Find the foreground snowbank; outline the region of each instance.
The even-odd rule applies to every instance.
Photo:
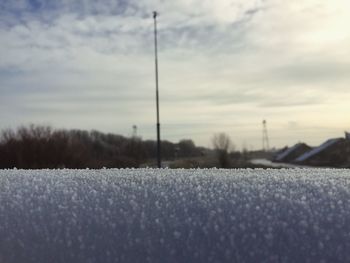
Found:
[[[0,171],[0,262],[71,263],[106,262],[350,262],[350,172],[346,170],[314,169],[306,170],[171,170],[126,170],[43,170],[39,171],[7,170]]]

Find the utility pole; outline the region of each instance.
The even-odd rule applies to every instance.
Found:
[[[158,168],[161,168],[161,149],[160,132],[159,103],[159,92],[158,73],[158,61],[157,32],[157,17],[158,13],[155,11],[153,12],[154,24],[154,35],[155,55],[155,72],[156,92],[156,100],[157,120],[157,164]]]

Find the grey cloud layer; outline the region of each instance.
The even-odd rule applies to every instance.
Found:
[[[314,0],[282,2],[275,0],[257,1],[196,0],[160,1],[153,0],[145,1],[22,1],[1,1],[0,6],[0,50],[2,57],[0,64],[0,77],[2,97],[1,105],[3,118],[9,121],[1,126],[15,125],[25,121],[41,121],[60,126],[68,123],[86,128],[100,128],[107,131],[124,132],[136,122],[144,126],[144,137],[153,137],[154,107],[153,44],[151,12],[157,7],[159,13],[160,76],[162,107],[161,116],[169,136],[165,138],[176,140],[182,137],[180,130],[172,137],[174,125],[184,130],[183,136],[192,136],[198,142],[205,145],[212,132],[221,127],[227,132],[235,135],[243,141],[246,132],[256,133],[256,138],[260,138],[259,124],[262,118],[269,118],[277,131],[291,122],[298,122],[298,128],[317,124],[318,115],[330,120],[336,112],[350,113],[346,106],[350,95],[347,89],[350,83],[348,71],[350,63],[350,31],[346,25],[350,22],[347,11],[350,6],[349,2],[340,0],[324,3]],[[236,121],[237,112],[240,119],[250,124],[250,131],[228,126],[227,122]],[[340,131],[350,125],[346,118],[331,122]],[[327,131],[319,138],[309,138],[315,141],[334,135]],[[201,125],[190,125],[195,122],[199,117]],[[287,134],[282,143],[290,143]],[[188,125],[185,129],[181,123]]]

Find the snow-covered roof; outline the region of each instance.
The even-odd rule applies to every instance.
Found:
[[[299,162],[300,162],[304,161],[317,154],[325,150],[329,147],[331,146],[342,139],[343,138],[334,138],[328,140],[319,146],[307,152],[300,156],[294,161]]]
[[[298,143],[296,144],[292,147],[287,148],[287,149],[278,155],[277,156],[275,159],[276,161],[280,161],[282,160],[291,153],[295,150],[300,146],[301,146],[301,143]]]

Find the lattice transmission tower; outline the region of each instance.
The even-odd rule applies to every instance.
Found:
[[[263,151],[269,151],[270,147],[269,149],[269,139],[267,129],[267,124],[266,120],[263,120],[262,125],[263,123],[263,130],[262,143]]]

